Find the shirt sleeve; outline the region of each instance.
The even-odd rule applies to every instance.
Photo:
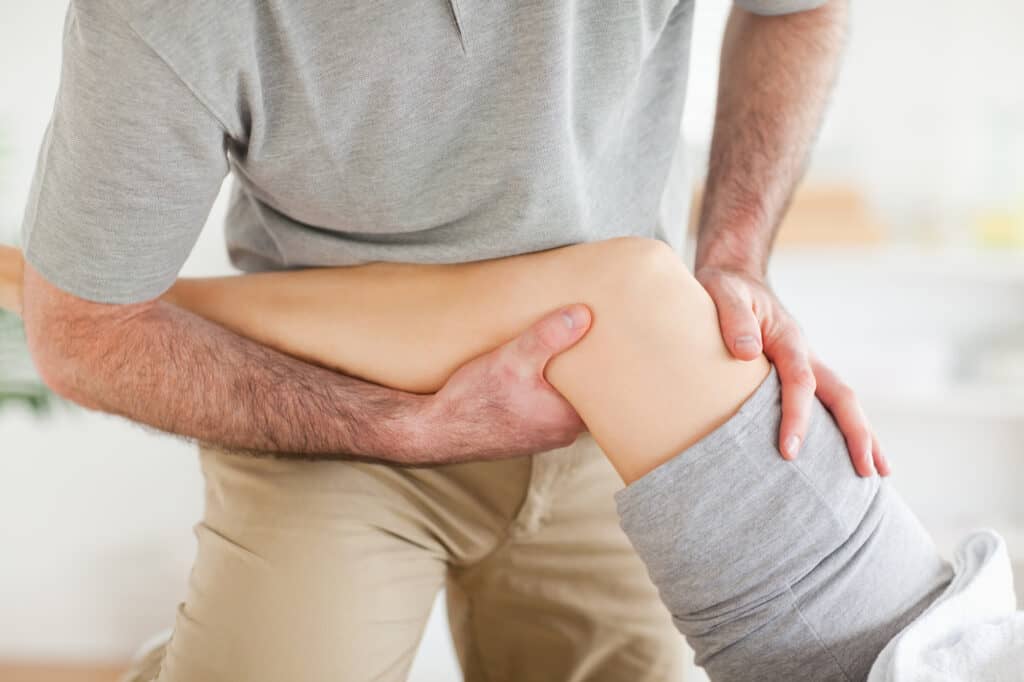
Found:
[[[764,15],[780,15],[813,9],[824,5],[828,0],[734,0],[734,4],[753,13]]]
[[[170,286],[195,243],[228,169],[225,131],[221,123],[164,61],[118,16],[101,2],[72,0],[65,22],[61,78],[52,115],[40,150],[23,223],[22,236],[26,260],[54,285],[81,298],[107,303],[133,303],[155,298]]]

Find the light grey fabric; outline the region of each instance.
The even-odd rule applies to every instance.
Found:
[[[747,10],[758,14],[767,15],[780,15],[815,8],[825,4],[828,0],[776,0],[734,0],[735,4]]]
[[[953,577],[949,565],[939,557],[931,539],[889,484],[876,477],[859,479],[853,471],[841,432],[825,409],[816,401],[808,433],[797,460],[788,463],[779,456],[776,444],[781,412],[780,387],[775,370],[732,419],[695,445],[616,493],[622,526],[639,553],[672,616],[714,682],[813,680],[817,682],[864,680],[884,645],[936,598]]]
[[[623,235],[653,236],[681,248],[687,189],[681,182],[666,189],[679,196],[660,201],[679,138],[694,0],[606,0],[594,2],[455,0],[379,0],[372,2],[327,2],[323,0],[235,0],[231,1],[73,0],[68,12],[61,83],[25,215],[23,238],[28,260],[55,284],[84,298],[121,304],[155,297],[170,285],[194,243],[224,176],[231,170],[236,180],[226,226],[228,248],[234,263],[245,270],[352,264],[375,260],[440,263],[490,258]],[[813,5],[816,0],[788,0],[788,10]]]

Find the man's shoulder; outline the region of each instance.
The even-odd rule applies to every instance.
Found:
[[[138,48],[159,59],[203,104],[233,134],[242,135],[243,125],[236,109],[246,85],[244,77],[258,68],[253,46],[264,27],[268,11],[259,0],[177,0],[172,3],[155,0],[72,0],[73,9],[87,12],[112,27],[119,25],[137,41]]]
[[[205,20],[228,19],[239,14],[252,11],[259,3],[254,0],[218,0],[212,3],[205,0],[176,0],[173,4],[157,0],[73,0],[74,5],[98,12],[106,11],[132,25],[166,25],[173,16],[177,21],[170,22],[180,24],[182,20]],[[210,25],[208,28],[215,29],[217,25]]]

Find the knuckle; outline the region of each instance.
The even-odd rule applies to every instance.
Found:
[[[721,307],[726,313],[725,317],[727,317],[730,323],[745,333],[753,333],[760,330],[755,313],[749,302],[738,296],[732,297],[724,298],[721,303]]]
[[[814,375],[809,367],[801,367],[790,373],[789,381],[802,389],[813,393],[817,387],[817,383]]]
[[[575,441],[576,437],[574,430],[568,429],[563,429],[554,436],[553,441],[557,447],[564,447],[570,445]]]
[[[566,404],[559,406],[548,412],[543,420],[544,424],[543,430],[548,441],[560,447],[573,443],[578,436],[581,429],[581,424],[573,409]]]
[[[538,330],[531,329],[520,336],[516,342],[510,345],[510,349],[515,351],[518,355],[527,356],[533,355],[539,347],[541,342],[538,335]]]
[[[534,348],[538,351],[549,353],[553,352],[559,348],[564,336],[559,328],[559,324],[551,321],[547,321],[538,327],[533,335],[534,343]]]
[[[500,384],[504,385],[522,382],[523,378],[528,375],[528,371],[522,366],[522,363],[507,357],[503,357],[492,369],[491,373],[495,384]]]
[[[565,445],[572,444],[578,438],[582,430],[582,425],[577,418],[573,414],[572,418],[568,419],[564,427],[563,433],[563,437]]]
[[[801,329],[793,321],[785,321],[781,327],[781,335],[799,356],[801,362],[807,362],[806,355],[806,346]]]
[[[752,303],[750,299],[749,290],[745,289],[742,284],[731,282],[725,282],[721,288],[719,294],[719,302],[735,311],[753,315]]]

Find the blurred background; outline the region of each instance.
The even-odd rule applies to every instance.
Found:
[[[857,389],[895,468],[894,481],[947,552],[972,527],[989,526],[1003,533],[1024,576],[1024,345],[1024,42],[1018,40],[1024,5],[1013,0],[902,0],[898,3],[853,2],[852,37],[845,65],[810,171],[784,227],[771,271],[775,287],[807,332],[816,351]],[[0,676],[2,682],[43,679],[37,665],[50,666],[53,680],[110,680],[143,640],[170,624],[184,588],[194,549],[191,527],[201,515],[201,481],[193,448],[185,442],[58,402],[39,385],[27,360],[16,319],[0,317]],[[0,240],[15,243],[34,163],[58,82],[64,0],[4,1],[0,5]],[[684,125],[693,189],[698,194],[713,118],[718,46],[729,5],[725,0],[698,0],[689,99]],[[459,679],[439,599],[411,676],[413,682]],[[220,200],[183,274],[204,275],[231,272],[222,245]]]

